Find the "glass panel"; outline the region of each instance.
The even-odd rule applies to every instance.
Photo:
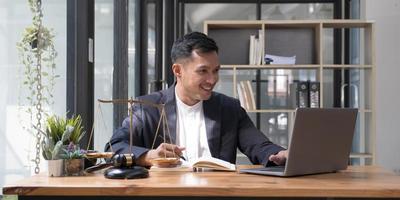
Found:
[[[334,19],[334,4],[332,3],[286,3],[284,4],[262,4],[261,8],[262,12],[261,15],[261,19],[280,20],[290,20],[313,19]],[[323,30],[323,43],[327,46],[332,48],[323,48],[323,52],[324,58],[325,63],[333,63],[333,31],[331,30]]]
[[[156,8],[156,4],[154,3],[148,3],[147,6],[147,38],[148,36],[147,45],[147,79],[148,83],[147,88],[147,92],[150,93],[156,90],[155,85],[156,87],[155,81],[157,80],[156,77],[155,66],[156,38],[156,33],[155,35],[156,29],[156,12],[155,14]]]
[[[214,89],[214,91],[222,93],[229,96],[234,97],[233,88],[233,70],[231,69],[221,69],[219,72],[219,80],[215,86]]]
[[[273,142],[286,148],[288,147],[289,141],[289,130],[291,130],[290,124],[292,124],[294,119],[294,115],[290,112],[278,112],[276,113],[258,113],[260,116],[260,126],[261,124],[260,130]],[[250,117],[254,124],[256,124],[256,117],[257,113],[248,113]]]
[[[249,51],[250,39],[251,35],[258,35],[259,31],[262,27],[260,26],[256,28],[215,28],[208,31],[208,35],[215,40],[219,48],[219,58],[222,65],[232,64],[236,65],[241,64],[249,64]]]
[[[95,80],[94,87],[94,106],[95,104],[94,113],[95,128],[94,137],[94,149],[96,150],[103,151],[106,143],[111,137],[113,130],[113,108],[112,104],[99,104],[96,99],[112,99],[113,95],[113,46],[113,0],[96,0],[95,3],[95,56],[94,76]]]
[[[335,63],[338,64],[346,64],[367,65],[371,65],[372,63],[371,40],[366,33],[366,29],[364,28],[323,28],[324,35],[324,39],[323,48],[324,52],[323,64],[334,64],[333,57],[334,46],[333,45],[335,41],[332,36],[334,31],[340,31],[344,33],[347,31],[351,34],[350,35],[349,52],[350,56],[349,63]]]
[[[267,25],[265,29],[265,54],[288,57],[295,57],[295,64],[319,64],[318,60],[318,55],[317,48],[318,40],[316,31],[315,27],[308,27],[310,28],[302,27],[303,28],[295,27],[297,28],[289,27],[278,27],[280,28],[271,27]]]
[[[367,165],[371,165],[373,164],[372,159],[373,158],[367,157],[357,157],[353,158],[354,157],[350,158],[350,162],[349,165],[362,165],[360,166]]]
[[[135,84],[135,73],[136,75],[135,68],[136,55],[135,36],[135,30],[136,32],[135,23],[136,19],[135,14],[136,4],[136,0],[130,0],[128,4],[129,5],[128,12],[129,16],[128,21],[128,69],[128,97],[135,97],[136,92],[135,89],[136,85]]]
[[[341,104],[343,108],[347,104],[353,108],[358,108],[362,110],[368,110],[372,108],[372,80],[371,69],[353,69],[355,68],[349,70],[350,78],[350,84],[342,84],[340,96],[349,95],[348,102],[344,102],[345,98],[341,98]],[[334,69],[325,69],[323,74],[324,78],[324,92],[323,97],[324,101],[323,103],[323,107],[334,107],[333,100],[333,77]],[[348,94],[344,94],[347,90]],[[342,69],[342,75],[344,73]]]
[[[29,114],[25,111],[31,106],[18,107],[23,104],[27,97],[31,95],[23,86],[23,69],[24,67],[19,58],[16,46],[17,42],[21,40],[24,29],[32,24],[32,15],[27,1],[23,0],[15,0],[13,1],[1,1],[0,6],[0,82],[0,89],[2,92],[0,99],[0,134],[0,158],[1,162],[0,171],[0,188],[3,188],[5,183],[10,183],[29,176],[34,173],[34,164],[31,160],[35,158],[35,139],[24,127],[30,126]],[[53,106],[43,108],[48,110],[50,114],[65,115],[66,105],[66,22],[67,17],[66,12],[67,8],[66,1],[42,1],[43,15],[43,25],[53,30],[55,35],[54,40],[55,49],[58,54],[55,61],[56,66],[55,73],[61,77],[56,78],[53,93]],[[47,165],[40,153],[40,172],[47,171]]]
[[[301,98],[301,92],[299,88],[302,83],[309,87],[310,83],[318,83],[318,69],[301,70],[293,69],[294,70],[272,69],[260,69],[261,79],[259,83],[260,93],[257,93],[256,77],[257,73],[257,69],[248,70],[242,69],[237,71],[237,81],[236,85],[238,97],[240,100],[243,95],[243,106],[249,110],[253,110],[254,108],[251,103],[247,104],[250,97],[250,101],[257,98],[257,95],[260,95],[260,106],[256,106],[256,109],[292,109],[300,106]],[[306,105],[303,107],[309,107],[308,102],[309,94],[307,90],[307,94],[304,93],[306,100]],[[246,86],[246,84],[250,84],[251,88]],[[249,89],[250,96],[247,96]],[[317,97],[317,101],[319,102],[319,98]],[[253,96],[250,94],[253,93]]]
[[[261,19],[285,20],[290,20],[313,19],[333,19],[333,15],[334,9],[333,3],[286,3],[284,4],[262,4],[261,7],[262,12],[261,15]]]
[[[203,22],[206,20],[256,20],[256,4],[248,4],[242,3],[244,4],[226,3],[186,3],[184,9],[185,9],[184,30],[185,33],[196,31],[203,32]]]
[[[372,131],[372,113],[370,112],[359,112],[357,118],[356,128],[354,133],[352,149],[351,153],[352,153],[354,158],[355,157],[358,159],[353,159],[351,160],[352,164],[359,165],[371,164],[372,158],[371,160],[371,155],[373,150],[372,148],[373,144]]]
[[[237,149],[236,164],[239,165],[250,165],[252,164],[248,158],[242,153],[241,153],[239,149]]]
[[[322,47],[323,61],[321,62],[328,64],[334,64],[334,39],[333,34],[334,36],[334,30],[332,29],[323,29],[323,49]]]

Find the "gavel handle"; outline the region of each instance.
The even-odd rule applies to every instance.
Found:
[[[96,165],[86,168],[85,171],[87,173],[92,173],[92,172],[100,170],[108,167],[113,166],[113,163],[103,163],[101,164]]]

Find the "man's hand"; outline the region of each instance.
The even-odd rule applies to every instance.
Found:
[[[288,151],[287,150],[283,150],[274,155],[270,155],[269,160],[270,161],[274,162],[277,165],[284,165],[286,161],[288,155]]]
[[[182,151],[185,150],[185,147],[180,147],[174,144],[162,143],[156,148],[158,149],[152,149],[148,151],[148,152],[141,156],[136,160],[136,163],[141,166],[151,166],[152,164],[150,161],[153,159],[157,158],[172,157],[178,157],[182,155]]]

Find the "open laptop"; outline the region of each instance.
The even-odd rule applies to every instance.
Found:
[[[240,172],[264,175],[283,176],[294,176],[310,174],[333,172],[347,168],[357,116],[357,109],[345,108],[298,108],[296,111],[293,129],[288,151],[288,156],[285,166],[270,167],[247,169],[241,169]]]

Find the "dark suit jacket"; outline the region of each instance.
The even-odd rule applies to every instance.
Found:
[[[284,149],[274,144],[261,132],[256,128],[238,100],[219,93],[213,92],[211,98],[203,102],[204,115],[209,148],[212,156],[232,163],[236,163],[237,148],[247,156],[253,164],[267,164],[269,155],[274,154]],[[132,136],[132,151],[136,157],[140,157],[151,148],[155,135],[160,116],[160,112],[157,108],[145,105],[136,104],[134,108]],[[149,101],[160,104],[165,104],[165,109],[171,136],[171,142],[175,143],[176,133],[176,119],[177,121],[175,94],[175,85],[168,89],[164,90],[140,97],[137,99]],[[116,129],[110,141],[113,151],[117,153],[128,153],[130,144],[129,117],[125,119],[120,128]],[[157,137],[154,146],[156,149],[163,141],[162,137]],[[106,151],[111,151],[109,144],[106,144]],[[159,135],[163,135],[162,128],[160,128]],[[167,130],[165,135],[169,136]]]

